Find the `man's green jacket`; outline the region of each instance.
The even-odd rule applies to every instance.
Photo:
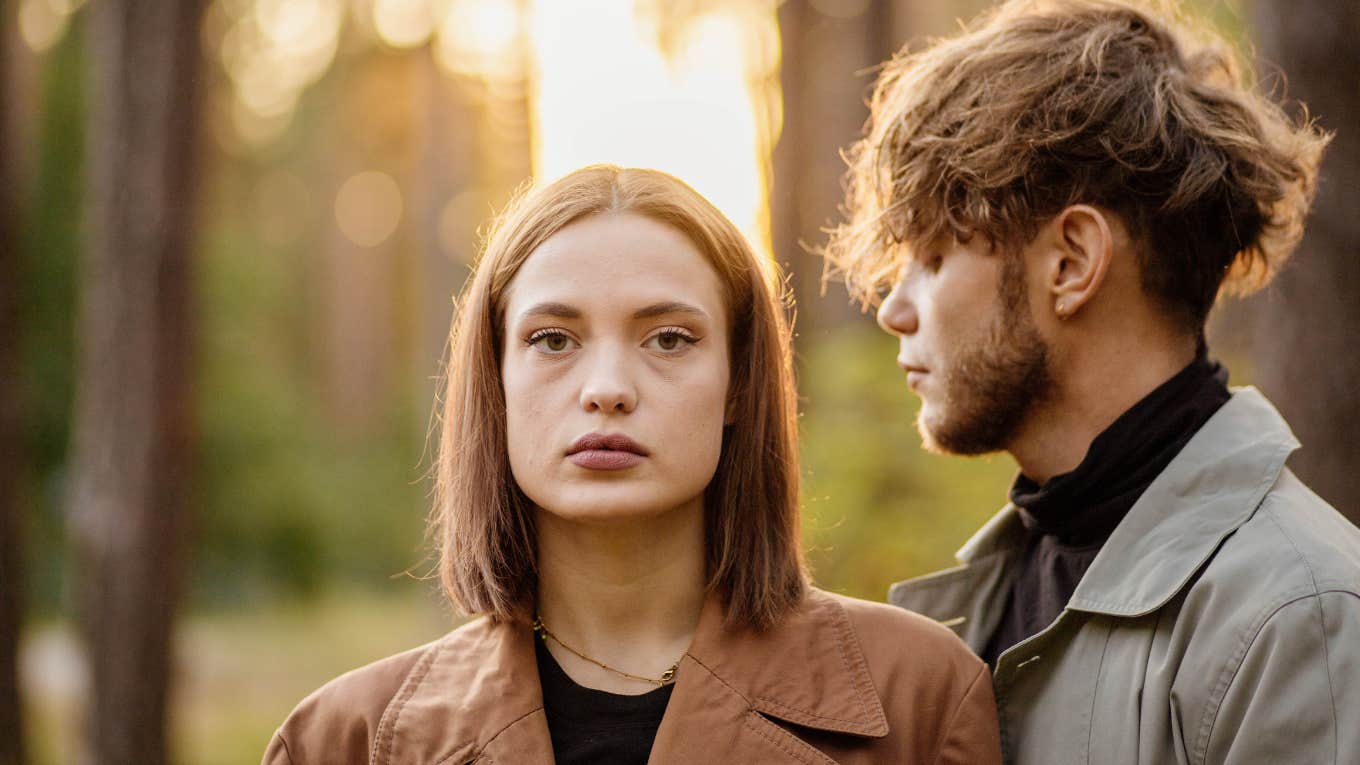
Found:
[[[1042,632],[1008,650],[998,659],[994,677],[1006,761],[1017,765],[1223,763],[1360,763],[1360,531],[1299,481],[1283,464],[1298,444],[1282,417],[1258,391],[1239,388],[1148,488],[1102,548],[1060,616]],[[976,653],[982,651],[1003,613],[1024,531],[1014,506],[1007,506],[957,553],[962,566],[892,586],[889,601],[953,626]]]

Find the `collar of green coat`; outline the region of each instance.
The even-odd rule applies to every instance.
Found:
[[[1070,609],[1124,616],[1138,616],[1155,611],[1180,592],[1226,538],[1250,518],[1283,471],[1286,459],[1299,445],[1284,419],[1262,394],[1253,388],[1237,389],[1232,397],[1200,430],[1147,489],[1104,545],[1067,604]]]
[[[1128,617],[1150,613],[1172,599],[1209,558],[1224,539],[1249,519],[1281,474],[1286,458],[1300,445],[1277,410],[1254,387],[1235,389],[1232,397],[1192,438],[1168,467],[1152,482],[1102,548],[1068,603],[1069,609]],[[1017,546],[1023,536],[1015,506],[1007,506],[966,543],[956,556],[967,566]]]

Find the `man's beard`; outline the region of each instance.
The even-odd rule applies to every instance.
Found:
[[[1015,293],[1023,278],[1003,269],[1001,291],[1002,310],[983,343],[963,350],[941,376],[943,399],[935,409],[935,414],[927,420],[924,406],[917,423],[926,447],[932,451],[961,455],[977,455],[1004,450],[1009,446],[1035,405],[1049,394],[1052,385],[1048,346],[1040,335],[1021,293]]]

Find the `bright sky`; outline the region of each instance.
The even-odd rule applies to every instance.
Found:
[[[764,95],[752,93],[748,41],[760,33],[749,25],[776,22],[772,3],[765,18],[713,12],[688,23],[669,61],[658,48],[654,33],[636,18],[634,0],[535,0],[531,7],[529,28],[535,74],[531,99],[535,112],[534,173],[539,180],[550,180],[583,165],[599,162],[661,169],[685,180],[724,211],[762,251],[769,252],[765,167],[773,136],[763,135],[755,111]]]

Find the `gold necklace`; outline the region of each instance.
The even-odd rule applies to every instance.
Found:
[[[532,627],[533,631],[541,636],[545,642],[550,638],[565,650],[614,674],[633,680],[650,683],[659,687],[666,685],[673,680],[682,656],[657,678],[644,677],[623,671],[610,666],[601,661],[587,655],[565,643],[544,625],[540,615],[536,614]]]

